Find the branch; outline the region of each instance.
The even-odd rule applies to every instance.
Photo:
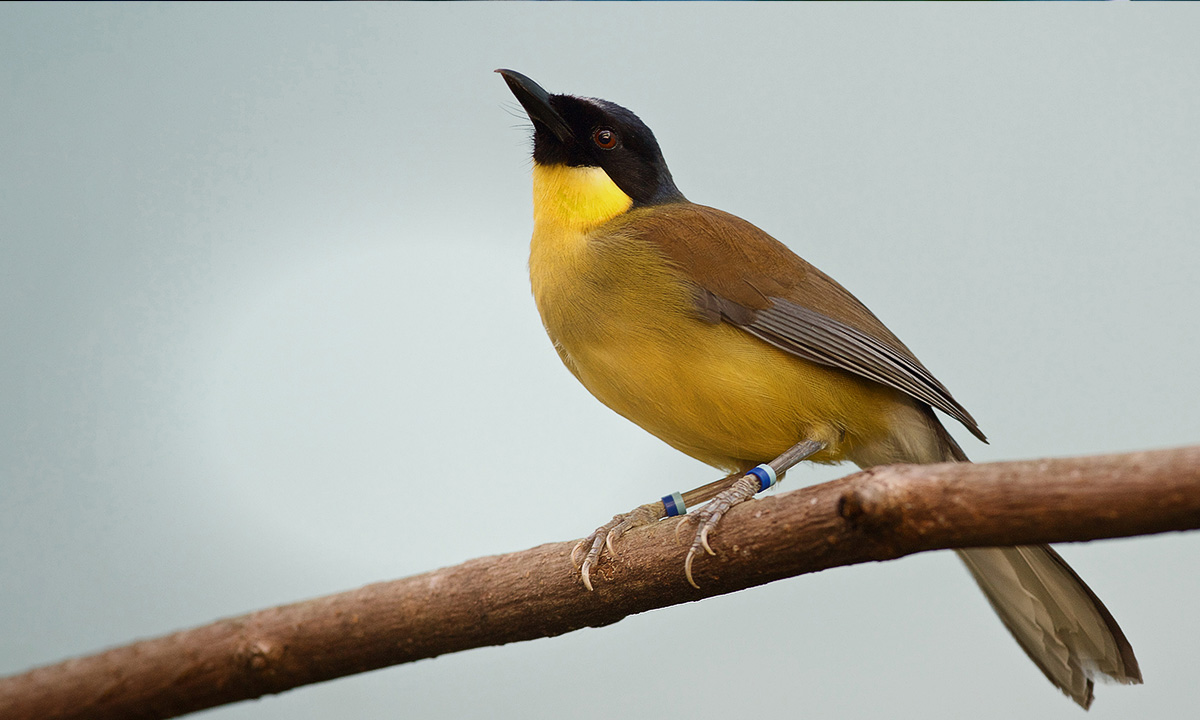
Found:
[[[548,544],[520,552],[481,558],[420,575],[233,618],[0,679],[0,716],[9,720],[75,718],[166,718],[352,674],[467,649],[563,634],[587,626],[606,626],[634,613],[731,592],[808,572],[944,548],[1078,541],[1200,528],[1200,446],[1178,449],[1081,458],[997,463],[878,467],[834,481],[747,503],[730,511],[713,539],[716,557],[700,557],[695,566],[698,591],[684,581],[682,566],[686,547],[675,539],[675,521],[630,531],[620,542],[618,559],[604,558],[593,574],[596,592],[586,592],[569,557],[574,541]]]

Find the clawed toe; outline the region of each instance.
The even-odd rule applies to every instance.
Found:
[[[596,529],[593,533],[576,544],[571,553],[572,562],[577,564],[579,554],[582,548],[589,548],[580,567],[580,577],[585,587],[590,591],[594,590],[590,576],[591,569],[597,565],[604,549],[607,548],[611,558],[616,556],[615,544],[628,530],[655,522],[665,516],[664,506],[660,501],[640,506],[629,513],[616,516],[609,522]]]
[[[584,546],[589,548],[580,568],[581,578],[585,586],[589,591],[593,590],[590,578],[590,570],[597,561],[604,546],[608,530],[608,524],[598,529],[586,538],[580,541],[572,551],[572,561],[577,563],[577,551]]]
[[[626,514],[618,515],[575,545],[571,553],[572,562],[579,566],[580,577],[585,587],[590,591],[594,590],[590,575],[593,568],[597,566],[603,553],[606,548],[610,556],[616,558],[616,543],[630,529],[658,521],[667,514],[663,502],[656,502],[641,506]],[[709,536],[730,508],[750,498],[761,489],[758,478],[747,475],[720,492],[695,515],[698,522],[684,562],[685,576],[689,584],[699,589],[692,572],[695,558],[703,552],[712,555],[716,554],[709,542]],[[679,522],[675,529],[677,541],[682,527],[688,526],[686,522]]]
[[[616,557],[615,544],[629,529],[655,522],[665,517],[683,515],[687,512],[684,501],[691,505],[708,502],[696,515],[698,523],[684,562],[685,577],[690,585],[699,589],[692,572],[695,558],[703,551],[711,555],[716,554],[709,542],[709,535],[729,509],[751,498],[760,491],[773,486],[785,471],[824,448],[826,443],[818,440],[803,440],[770,462],[752,468],[742,475],[736,473],[683,494],[677,493],[664,497],[661,501],[640,506],[629,513],[617,516],[578,543],[571,551],[572,562],[576,563],[581,550],[586,547],[588,551],[580,568],[581,580],[589,591],[593,589],[589,572],[598,562],[603,549],[607,547],[610,556]],[[675,526],[675,536],[678,543],[680,530],[686,523],[682,521]]]
[[[698,585],[694,579],[692,569],[695,558],[703,551],[710,555],[716,554],[709,543],[708,538],[710,533],[718,524],[729,509],[753,497],[760,489],[759,480],[751,475],[741,479],[715,497],[696,514],[698,525],[684,562],[685,576],[689,584],[698,589]]]

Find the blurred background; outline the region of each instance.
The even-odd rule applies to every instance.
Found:
[[[1096,6],[407,5],[4,5],[0,17],[0,675],[270,606],[585,534],[615,513],[715,478],[715,471],[682,456],[594,401],[560,364],[538,322],[525,271],[530,224],[529,127],[494,67],[516,68],[553,91],[603,97],[633,108],[655,131],[684,194],[752,220],[848,287],[891,327],[981,422],[991,446],[949,426],[977,461],[1117,452],[1200,443],[1198,232],[1200,225],[1200,13],[1193,7]],[[657,716],[1079,718],[1082,711],[1052,688],[1012,641],[950,552],[805,576],[556,638],[454,654],[205,712],[212,719]],[[1144,687],[1099,687],[1091,718],[1189,717],[1198,705],[1200,534],[1074,544],[1060,548],[1119,619],[1142,661]],[[850,467],[793,470],[782,490],[841,476]]]

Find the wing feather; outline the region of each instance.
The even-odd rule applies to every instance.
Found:
[[[700,205],[681,203],[632,211],[625,216],[626,231],[657,245],[667,259],[696,284],[694,292],[697,315],[710,322],[727,322],[785,351],[811,362],[835,367],[902,392],[957,419],[980,440],[987,441],[974,419],[893,333],[851,293],[758,227],[733,215]]]

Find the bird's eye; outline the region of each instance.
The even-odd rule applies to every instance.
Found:
[[[597,146],[603,149],[613,149],[617,144],[617,134],[610,129],[604,128],[599,128],[593,134],[593,140]]]

